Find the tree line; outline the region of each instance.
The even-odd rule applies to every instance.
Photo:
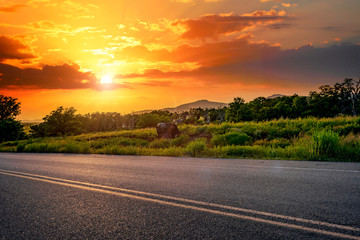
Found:
[[[139,114],[127,114],[123,115],[115,112],[99,112],[84,114],[77,114],[75,108],[71,107],[69,108],[59,107],[43,118],[43,122],[37,125],[31,126],[31,137],[62,136],[93,132],[111,131],[125,129],[145,128],[154,127],[160,122],[174,122],[178,124],[203,124],[229,122],[254,121],[263,121],[282,118],[288,118],[290,119],[308,117],[333,117],[341,115],[348,115],[357,116],[360,112],[359,93],[360,95],[360,80],[346,79],[341,83],[337,83],[333,86],[325,85],[320,87],[318,92],[314,91],[309,93],[309,96],[300,96],[296,95],[271,98],[259,97],[247,103],[241,97],[237,97],[226,107],[215,109],[216,108],[209,109],[197,108],[182,112],[177,112],[173,113],[168,111],[156,110],[149,113]],[[15,98],[7,97],[0,95],[0,142],[12,140],[21,139],[25,137],[22,124],[14,118],[20,113],[20,105]]]

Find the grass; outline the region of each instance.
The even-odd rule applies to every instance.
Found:
[[[327,161],[347,161],[360,162],[360,117],[340,117],[328,119],[321,119],[311,118],[292,120],[284,119],[262,122],[224,123],[219,125],[213,124],[200,126],[186,125],[179,126],[181,135],[173,140],[157,139],[156,129],[139,129],[130,131],[119,131],[83,134],[78,136],[43,138],[38,138],[1,143],[0,151],[9,152],[63,153],[88,153],[103,154],[136,155],[179,156],[202,157],[236,158],[285,159]]]

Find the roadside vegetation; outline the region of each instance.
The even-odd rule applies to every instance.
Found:
[[[346,79],[341,83],[337,83],[333,86],[326,85],[320,87],[320,92],[310,92],[309,96],[280,96],[272,98],[259,97],[247,103],[243,99],[238,97],[226,107],[215,109],[206,109],[198,108],[183,112],[175,113],[159,110],[141,114],[129,114],[123,115],[114,112],[100,113],[77,114],[74,107],[69,108],[59,107],[43,118],[43,122],[33,125],[29,123],[25,126],[14,118],[20,114],[20,105],[15,98],[0,95],[0,151],[24,152],[71,153],[85,153],[108,154],[139,155],[187,156],[196,157],[296,159],[302,160],[343,161],[360,161],[360,80]],[[181,135],[174,139],[158,139],[155,127],[159,122],[175,122],[180,130]]]
[[[232,158],[290,159],[302,160],[347,161],[360,162],[360,117],[338,117],[321,119],[311,118],[290,120],[286,119],[258,122],[227,123],[202,125],[198,126],[185,124],[178,126],[182,135],[173,139],[158,139],[155,128],[92,133],[83,134],[75,136],[33,138],[22,140],[5,142],[0,145],[0,151],[22,152],[71,153],[84,153],[134,155],[182,156],[201,157]]]

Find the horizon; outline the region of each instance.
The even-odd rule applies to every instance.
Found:
[[[360,17],[357,11],[360,7],[359,0],[316,0],[310,1],[288,0],[150,0],[145,2],[138,0],[126,0],[122,1],[108,0],[95,4],[85,0],[20,0],[8,1],[0,0],[2,4],[0,11],[0,94],[20,99],[22,114],[17,117],[21,120],[41,119],[59,106],[74,107],[81,114],[89,112],[118,112],[123,114],[148,109],[170,108],[204,99],[226,103],[232,102],[235,97],[242,97],[248,102],[260,96],[270,96],[274,94],[307,96],[310,91],[317,91],[321,85],[332,85],[347,78],[359,79],[360,51]]]
[[[233,101],[227,102],[222,102],[214,101],[206,99],[201,99],[191,102],[182,103],[180,104],[175,106],[162,108],[156,109],[144,109],[135,111],[127,112],[123,112],[121,113],[117,111],[113,111],[111,112],[116,112],[121,114],[123,115],[132,114],[141,114],[147,112],[162,110],[166,111],[169,109],[174,109],[184,105],[191,104],[204,101],[210,102],[212,103],[225,104],[227,105]],[[42,121],[45,116],[44,114],[44,116],[38,119],[23,119],[19,118],[20,121],[23,122],[35,122]],[[269,98],[273,96],[281,95],[282,96],[289,96],[291,95],[273,94],[270,96],[266,96],[268,97],[263,96],[259,96],[257,97],[262,97]],[[100,111],[88,112],[81,112],[81,113],[77,111],[78,114],[83,114],[99,112]],[[245,101],[246,103],[251,101],[255,99],[255,98],[252,99],[248,101]],[[64,106],[62,107],[67,108],[71,107],[73,106]],[[59,106],[58,106],[53,109],[54,111],[57,107],[61,107]],[[50,114],[50,112],[46,114],[46,115]]]

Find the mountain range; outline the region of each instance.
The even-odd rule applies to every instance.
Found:
[[[164,108],[159,110],[162,110],[172,112],[179,112],[188,111],[193,108],[209,108],[207,109],[215,108],[220,108],[226,106],[228,106],[228,103],[216,102],[214,102],[206,100],[201,100],[197,101],[180,105],[176,107],[170,108]],[[142,114],[151,112],[154,110],[144,110],[135,112],[133,113],[137,114]]]

